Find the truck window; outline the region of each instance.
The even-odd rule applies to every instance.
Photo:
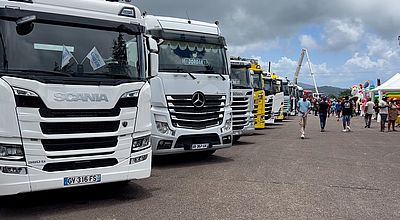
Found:
[[[216,73],[227,74],[226,72],[225,49],[220,45],[207,44],[190,42],[180,41],[165,40],[160,46],[159,57],[159,66],[160,72],[174,72],[207,73]]]
[[[231,79],[233,86],[234,89],[250,89],[252,88],[250,80],[250,73],[248,69],[246,68],[232,68],[231,71]]]
[[[138,44],[138,37],[134,35],[130,35],[126,33],[57,25],[44,24],[35,22],[33,30],[26,35],[20,35],[16,30],[16,26],[15,22],[2,20],[0,23],[0,30],[3,36],[6,47],[6,53],[8,61],[8,71],[18,74],[18,71],[36,70],[29,73],[39,77],[43,76],[44,72],[52,72],[65,73],[64,76],[75,77],[97,78],[137,80],[144,78],[144,74],[139,71],[138,64],[139,57]]]

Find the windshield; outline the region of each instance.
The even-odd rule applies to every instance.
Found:
[[[250,89],[252,88],[250,78],[250,70],[249,70],[246,68],[232,68],[231,71],[231,78],[234,90],[235,89]]]
[[[290,89],[288,84],[287,83],[283,83],[283,84],[282,88],[285,96],[289,96],[290,94]]]
[[[273,90],[272,92],[272,80],[268,78],[266,79],[264,79],[264,90],[266,93],[268,95],[272,94]]]
[[[273,80],[272,83],[273,94],[276,94],[282,92],[282,82],[279,80]]]
[[[143,70],[140,70],[139,59],[138,37],[134,35],[130,35],[125,33],[84,28],[39,23],[35,22],[33,25],[33,30],[25,32],[16,26],[15,22],[0,20],[0,35],[4,44],[0,55],[4,58],[0,60],[1,67],[3,74],[9,74],[33,77],[68,77],[70,81],[72,77],[103,79],[128,80],[142,80],[144,77]]]
[[[259,73],[254,73],[253,76],[253,86],[255,91],[261,90],[263,89],[262,86],[262,81],[261,74]]]
[[[160,46],[159,57],[159,72],[182,72],[195,73],[222,74],[226,74],[225,50],[222,45],[217,45],[211,44],[180,41],[165,40]]]

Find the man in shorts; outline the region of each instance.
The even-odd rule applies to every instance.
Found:
[[[311,102],[309,100],[308,101],[304,95],[303,98],[304,99],[299,100],[299,101],[297,104],[297,109],[299,113],[300,118],[300,122],[299,122],[301,130],[301,139],[305,139],[305,130],[307,122],[307,117],[310,112],[312,108]]]
[[[341,105],[342,111],[343,131],[343,132],[347,132],[351,131],[350,124],[353,113],[353,103],[350,101],[348,96],[346,96],[344,101]]]

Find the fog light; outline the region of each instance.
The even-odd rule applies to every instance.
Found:
[[[23,167],[0,167],[0,169],[2,173],[11,174],[15,174],[26,175],[27,173],[27,169]]]
[[[130,164],[133,164],[145,161],[145,159],[146,161],[148,157],[147,153],[146,155],[144,155],[133,158],[130,159]]]
[[[164,122],[162,122],[156,121],[156,125],[158,132],[162,133],[161,134],[174,136],[175,135],[175,131],[174,131],[169,127],[168,123]]]
[[[163,140],[159,141],[157,148],[158,149],[160,150],[165,149],[171,149],[172,147],[172,143],[174,142],[170,141],[166,141]]]
[[[229,136],[225,136],[222,138],[223,142],[223,144],[228,144],[232,143],[232,138],[230,134]]]

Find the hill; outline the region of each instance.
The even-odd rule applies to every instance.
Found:
[[[337,87],[329,86],[319,86],[318,89],[320,93],[323,93],[328,96],[334,95],[332,96],[339,96],[340,93],[346,90],[346,89],[341,88]],[[311,85],[303,83],[299,83],[299,86],[303,87],[304,89],[311,90],[314,92],[315,92],[315,89],[313,85]]]

